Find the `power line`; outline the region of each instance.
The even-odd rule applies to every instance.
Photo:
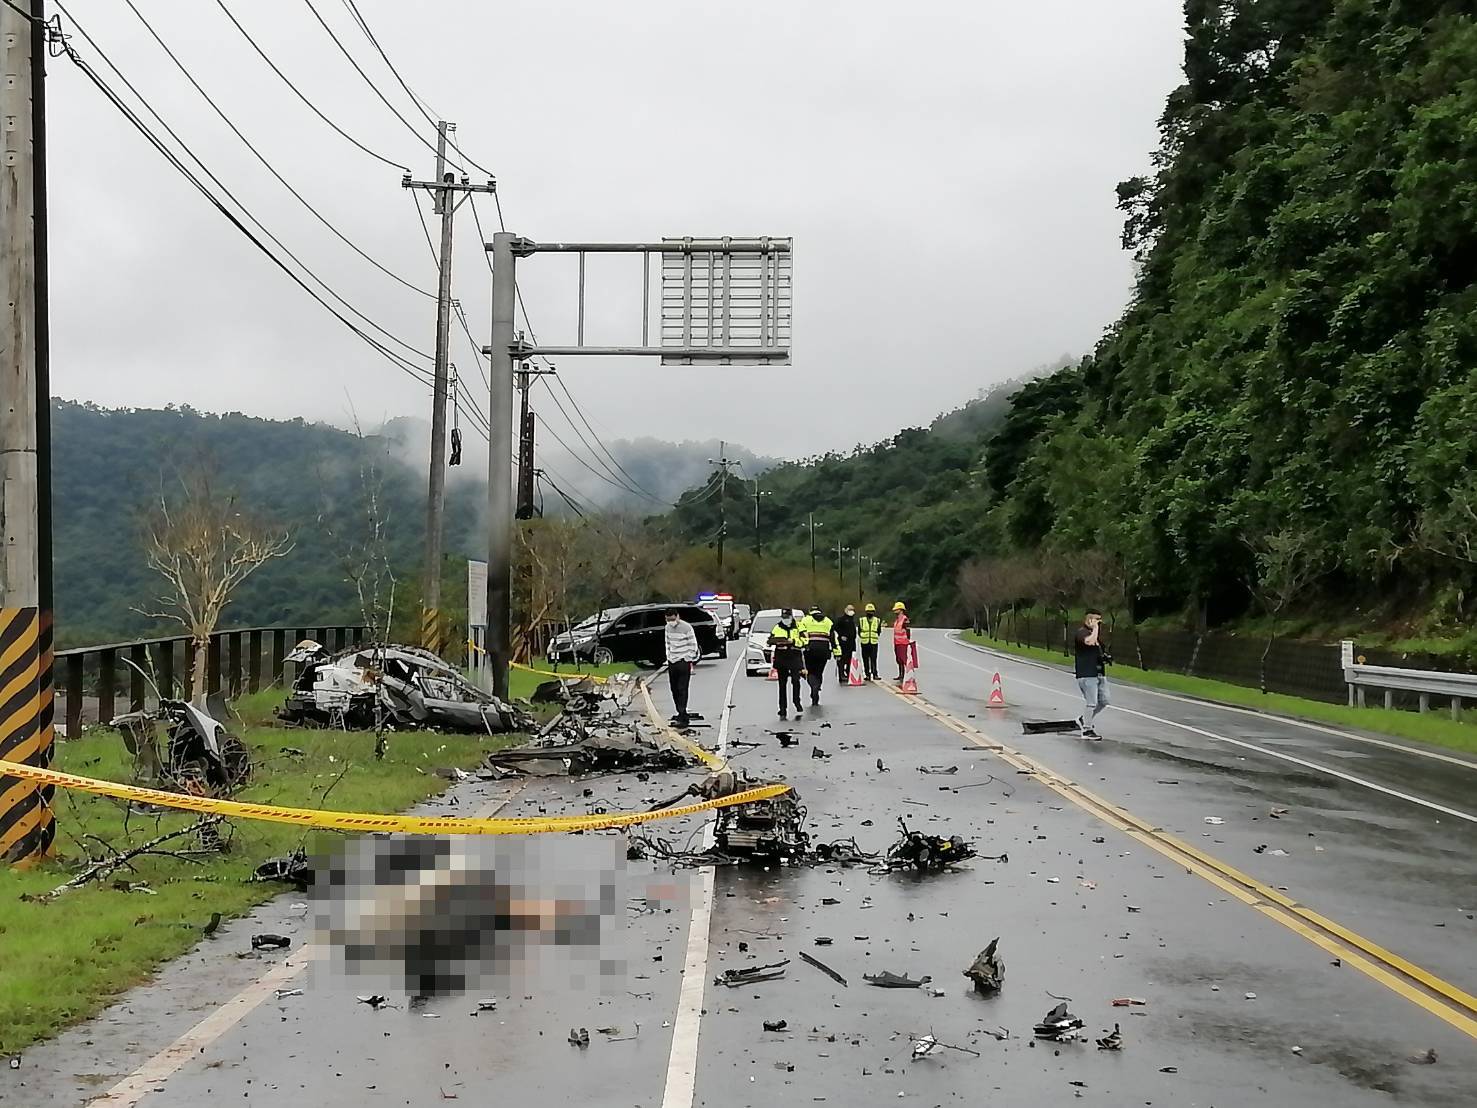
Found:
[[[378,41],[353,0],[344,0],[346,6],[353,16],[360,29],[378,53],[391,73],[426,120],[434,127],[439,121],[427,111],[425,105],[404,80]],[[484,173],[490,178],[495,176],[492,171],[473,160],[454,142],[448,137],[448,145],[465,159],[468,164]]]
[[[331,39],[358,74],[397,119],[424,145],[434,153],[436,149],[435,144],[426,139],[389,101],[374,82],[364,71],[357,61],[344,45],[310,0],[303,1]],[[465,167],[456,164],[447,159],[448,163],[465,173]]]
[[[630,474],[605,444],[593,427],[575,398],[570,392],[562,377],[556,375],[555,379],[577,413],[581,421],[603,453],[632,485],[638,491],[652,501],[662,504],[666,503],[648,490]]]
[[[361,329],[329,303],[280,258],[222,202],[107,83],[62,35],[56,40],[63,53],[167,162],[178,172],[242,235],[307,294],[359,338],[398,368],[423,384],[429,384],[429,375]],[[250,213],[210,171],[137,91],[58,0],[57,5],[88,43],[210,179],[289,257],[350,311],[376,326],[351,307],[298,259]]]
[[[282,71],[272,60],[226,6],[223,0],[216,0],[217,4],[230,21],[270,68],[303,102],[315,114],[334,131],[358,149],[385,164],[409,174],[409,167],[403,165],[374,151],[346,132],[316,106]]]
[[[233,133],[275,178],[312,214],[328,229],[358,255],[377,269],[408,289],[434,300],[435,295],[412,284],[367,253],[342,232],[286,180],[271,163],[246,137],[210,96],[160,36],[131,0],[123,0],[182,74]],[[431,357],[396,338],[397,342],[423,357]]]

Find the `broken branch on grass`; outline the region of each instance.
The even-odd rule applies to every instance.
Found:
[[[176,856],[189,856],[199,852],[195,851],[162,851],[158,849],[162,844],[187,835],[197,834],[222,822],[223,816],[214,815],[202,817],[185,827],[159,835],[132,849],[120,852],[115,851],[116,857],[94,862],[80,873],[37,899],[44,903],[51,901],[68,891],[95,880],[104,879],[134,858],[144,854]]]

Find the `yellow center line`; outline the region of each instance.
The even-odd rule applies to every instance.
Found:
[[[1477,1039],[1477,997],[1298,903],[1292,898],[1184,842],[1055,772],[1047,765],[976,730],[917,695],[906,695],[885,684],[890,693],[1019,770],[1028,772],[1048,788],[1104,822],[1125,833],[1314,944],[1472,1038]]]

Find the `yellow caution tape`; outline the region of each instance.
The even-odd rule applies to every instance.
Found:
[[[769,784],[717,799],[649,812],[621,812],[590,815],[507,818],[432,817],[316,810],[234,801],[165,791],[89,778],[0,759],[0,776],[8,776],[90,793],[195,812],[348,832],[395,832],[411,834],[526,834],[596,830],[632,826],[775,797],[789,791],[789,785]]]
[[[722,757],[691,741],[662,720],[649,691],[649,681],[641,681],[640,687],[650,721],[670,740],[685,749],[710,769],[716,772],[727,769],[727,763]]]
[[[577,672],[573,673],[562,673],[538,669],[517,663],[511,663],[511,668],[519,669],[528,672],[562,680],[590,680],[598,684],[608,683],[609,678],[601,675],[587,674]]]

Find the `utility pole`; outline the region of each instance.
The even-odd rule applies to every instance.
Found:
[[[862,548],[856,548],[856,555],[857,576],[858,590],[858,604],[862,603],[864,599],[863,555]]]
[[[844,583],[844,555],[849,552],[851,548],[843,547],[838,539],[836,546],[832,548],[837,557],[838,583]]]
[[[493,275],[491,304],[492,322],[489,353],[490,392],[489,397],[488,518],[489,522],[486,633],[486,674],[490,679],[492,693],[505,700],[508,694],[508,667],[511,661],[512,464],[512,417],[515,369],[516,253],[519,241],[513,233],[495,232],[492,244]]]
[[[446,170],[446,150],[449,134],[456,126],[443,121],[437,123],[438,135],[435,180],[414,182],[407,173],[402,180],[402,187],[424,189],[432,195],[434,212],[441,217],[434,373],[422,615],[422,645],[437,653],[443,648],[440,607],[442,546],[446,456],[446,412],[448,396],[453,228],[454,212],[466,194],[496,191],[494,182],[473,186],[465,176],[459,184],[454,175]]]
[[[720,439],[720,459],[708,459],[709,463],[720,466],[720,487],[718,500],[720,519],[720,525],[717,538],[718,569],[721,573],[724,566],[724,547],[726,536],[726,484],[729,474],[729,468],[741,463],[726,458],[726,443]]]
[[[817,583],[817,553],[815,539],[815,530],[819,525],[814,518],[814,513],[808,513],[808,519],[810,550],[812,596],[812,603],[815,603]]]
[[[0,280],[5,286],[0,318],[0,551],[0,651],[6,660],[8,687],[0,707],[0,759],[43,768],[51,765],[54,715],[51,553],[51,518],[44,79],[47,37],[42,0],[18,0],[0,5],[0,141]],[[53,788],[0,774],[0,862],[31,863],[48,855],[54,837]]]
[[[762,537],[760,513],[761,497],[773,494],[767,490],[761,492],[759,480],[756,476],[754,480],[754,513],[755,553],[757,558],[762,558]]]

